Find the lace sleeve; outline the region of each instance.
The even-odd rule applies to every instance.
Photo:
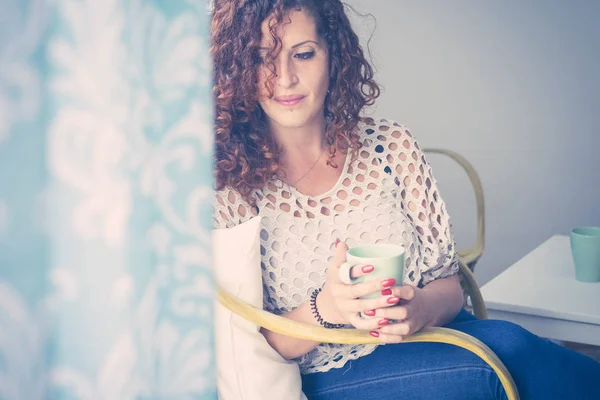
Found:
[[[251,207],[247,202],[243,200],[239,194],[233,190],[227,188],[216,192],[215,196],[213,216],[213,225],[214,229],[218,229],[231,228],[247,221],[258,214],[255,207]]]
[[[398,146],[395,168],[398,184],[401,189],[401,202],[410,222],[416,227],[419,251],[419,259],[418,268],[421,276],[420,287],[434,280],[456,274],[459,267],[457,262],[454,242],[451,230],[451,226],[445,204],[440,195],[432,170],[418,144],[407,128],[401,127],[391,133]]]
[[[216,193],[214,208],[213,221],[214,229],[225,229],[233,227],[249,220],[258,214],[256,207],[252,207],[246,202],[235,192],[227,188]],[[270,296],[268,288],[263,281],[263,309],[273,313],[278,313],[273,301]],[[264,271],[266,267],[263,259],[261,262],[261,269]]]

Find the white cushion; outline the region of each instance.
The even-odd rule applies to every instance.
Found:
[[[220,400],[270,400],[274,399],[305,400],[306,396],[302,393],[300,372],[297,363],[285,359],[271,347],[261,333],[258,326],[240,317],[217,303],[215,307],[215,333],[218,395]],[[263,307],[263,292],[260,249],[260,217],[256,217],[231,229],[219,229],[213,231],[213,261],[217,283],[231,294],[259,308]]]

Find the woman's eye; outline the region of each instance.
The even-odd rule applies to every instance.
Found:
[[[302,60],[306,60],[311,58],[315,55],[314,51],[309,51],[311,52],[305,52],[296,54],[295,57]]]

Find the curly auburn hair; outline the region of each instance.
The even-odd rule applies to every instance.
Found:
[[[215,177],[217,191],[229,186],[236,191],[250,204],[255,205],[254,191],[262,189],[281,169],[279,160],[280,151],[269,132],[266,116],[259,104],[258,71],[259,67],[258,52],[262,39],[261,24],[267,18],[272,16],[274,23],[269,24],[274,45],[265,59],[265,64],[271,73],[271,77],[275,76],[275,59],[281,47],[281,41],[275,34],[279,26],[283,24],[286,14],[293,10],[304,11],[314,18],[318,34],[324,39],[328,49],[330,83],[325,102],[325,115],[327,122],[325,138],[330,150],[328,164],[337,167],[333,161],[337,147],[346,152],[349,148],[355,155],[361,146],[356,128],[359,122],[367,119],[360,116],[364,107],[373,104],[380,93],[380,89],[373,79],[373,69],[366,59],[356,34],[353,30],[340,0],[213,0],[211,53],[213,58],[216,145],[215,150]],[[267,79],[267,88],[272,95],[271,79]]]

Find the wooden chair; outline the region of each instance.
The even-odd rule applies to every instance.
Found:
[[[370,336],[368,332],[354,329],[344,329],[334,330],[297,322],[265,311],[248,304],[233,296],[221,288],[217,286],[217,300],[226,308],[257,325],[278,333],[298,338],[321,342],[344,344],[376,344],[380,343],[377,339]],[[424,149],[425,153],[442,154],[450,157],[457,162],[465,169],[474,188],[476,200],[478,220],[477,227],[477,239],[475,245],[471,248],[458,251],[458,257],[462,286],[465,293],[465,298],[470,297],[473,311],[476,316],[481,319],[487,319],[487,311],[473,273],[474,266],[482,255],[484,247],[484,231],[485,227],[483,189],[477,173],[470,163],[463,157],[456,152],[439,149]],[[484,343],[469,335],[452,329],[437,327],[431,327],[422,330],[405,339],[402,343],[419,342],[430,342],[447,343],[461,347],[474,353],[492,367],[497,374],[507,394],[509,400],[516,400],[520,398],[511,375],[499,358]]]

